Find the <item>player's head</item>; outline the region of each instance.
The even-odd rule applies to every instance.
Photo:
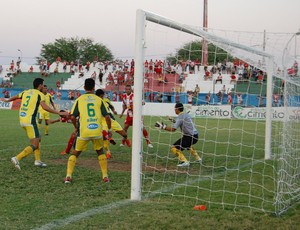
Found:
[[[183,104],[181,103],[176,103],[175,106],[175,110],[178,110],[179,112],[183,112],[184,108]]]
[[[94,79],[90,78],[88,78],[87,80],[86,78],[84,85],[84,89],[87,91],[92,91],[95,87],[95,83]]]
[[[96,91],[96,95],[102,98],[103,98],[105,93],[104,90],[100,89],[97,89]]]
[[[71,115],[69,114],[65,116],[60,115],[61,119],[60,118],[61,122],[62,122],[66,123],[70,121],[71,119]],[[67,112],[64,110],[60,110],[60,112]]]
[[[41,90],[43,85],[44,80],[41,78],[35,78],[33,82],[33,85],[34,89],[38,89]]]
[[[125,91],[128,96],[132,91],[131,85],[126,85],[125,87]]]
[[[46,94],[48,89],[47,90],[47,85],[43,85],[43,87],[42,91],[45,95]]]

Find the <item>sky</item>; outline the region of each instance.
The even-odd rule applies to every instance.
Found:
[[[143,9],[185,24],[203,27],[203,0],[87,0],[52,0],[48,1],[40,0],[1,0],[0,25],[1,30],[0,37],[0,64],[7,64],[13,59],[21,55],[26,63],[33,64],[34,57],[39,56],[42,44],[53,43],[57,38],[66,37],[92,38],[95,42],[104,44],[111,50],[115,58],[129,59],[134,56],[135,30],[136,9]],[[208,27],[216,29],[241,31],[260,32],[264,31],[294,33],[300,30],[300,0],[208,0]]]

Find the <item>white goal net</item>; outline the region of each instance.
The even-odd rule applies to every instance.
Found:
[[[167,197],[191,205],[204,204],[209,208],[228,208],[236,210],[240,208],[248,208],[252,210],[281,214],[299,200],[299,175],[300,171],[299,130],[300,113],[299,96],[299,75],[296,64],[299,60],[297,34],[269,33],[264,32],[258,33],[212,30],[185,25],[145,11],[137,10],[134,86],[134,110],[132,164],[132,180],[131,199],[138,200],[144,197],[160,200]],[[190,149],[181,151],[189,162],[189,166],[179,168],[180,161],[171,149],[175,141],[182,136],[180,129],[172,132],[154,127],[156,122],[164,123],[171,128],[173,124],[168,118],[177,119],[174,108],[177,102],[184,103],[185,110],[191,117],[199,133],[199,141],[193,146],[203,161],[199,163]],[[142,139],[141,119],[148,131],[154,148],[144,147]],[[202,43],[203,38],[208,42],[208,65],[201,65]],[[142,106],[144,100],[147,106]]]

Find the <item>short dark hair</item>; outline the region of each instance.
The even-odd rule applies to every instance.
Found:
[[[179,109],[179,110],[181,113],[184,109],[184,107],[182,103],[176,103],[175,106],[175,108]]]
[[[99,96],[101,96],[105,94],[104,90],[100,89],[97,89],[96,91],[96,95]]]
[[[40,78],[35,78],[33,82],[33,85],[34,89],[37,89],[40,84],[42,84],[43,86],[44,79]]]
[[[85,82],[84,86],[85,90],[89,91],[93,90],[95,86],[95,82],[94,79],[90,78],[87,78],[85,81]]]

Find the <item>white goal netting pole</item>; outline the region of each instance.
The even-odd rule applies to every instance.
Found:
[[[142,109],[143,93],[144,75],[143,71],[144,49],[144,43],[145,21],[145,15],[142,10],[138,10],[136,14],[136,29],[135,52],[135,59],[134,82],[134,99],[133,108],[134,106],[133,115],[134,119],[133,120],[132,148],[132,161],[131,184],[131,200],[141,200],[141,175],[142,141]]]

